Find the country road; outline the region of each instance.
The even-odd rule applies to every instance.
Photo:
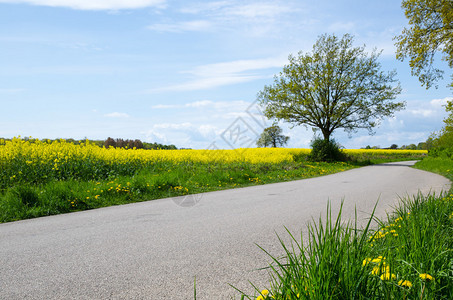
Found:
[[[228,295],[238,295],[228,284],[250,291],[248,279],[262,287],[267,283],[267,272],[256,270],[269,262],[269,258],[258,248],[256,243],[277,256],[281,252],[276,233],[285,237],[284,226],[297,235],[305,231],[305,224],[325,211],[329,200],[335,214],[344,198],[344,216],[353,216],[355,206],[363,223],[379,198],[376,214],[382,218],[397,202],[399,197],[410,195],[448,190],[450,183],[445,177],[408,167],[415,162],[400,162],[364,167],[322,177],[296,181],[205,193],[196,197],[197,205],[187,207],[175,204],[192,198],[171,198],[22,221],[0,224],[0,299],[193,299],[193,284],[195,276],[197,281],[197,299],[230,299]]]

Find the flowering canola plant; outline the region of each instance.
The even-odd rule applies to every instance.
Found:
[[[0,140],[0,167],[2,171],[0,178],[0,189],[5,189],[18,183],[37,183],[44,182],[49,179],[64,180],[71,179],[94,180],[103,179],[118,175],[124,175],[131,176],[138,170],[158,164],[177,164],[210,163],[230,164],[234,163],[263,164],[276,164],[293,162],[300,157],[305,157],[310,153],[310,149],[284,148],[253,148],[229,150],[150,150],[140,149],[108,148],[100,147],[88,141],[80,144],[75,144],[64,140],[50,141],[41,141],[37,139],[27,139],[15,138],[11,140]],[[393,154],[395,150],[345,150],[347,154],[356,155],[377,153],[385,154],[389,151]],[[398,154],[407,155],[415,151],[396,150]]]

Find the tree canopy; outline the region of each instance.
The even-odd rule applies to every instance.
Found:
[[[289,136],[282,135],[282,130],[278,125],[274,125],[272,126],[264,129],[264,130],[257,142],[257,146],[260,147],[272,147],[277,148],[275,147],[283,146],[288,142],[289,138]]]
[[[417,76],[424,87],[429,88],[439,79],[442,78],[443,71],[434,66],[434,59],[437,52],[442,52],[444,55],[442,59],[446,61],[451,69],[453,66],[453,0],[403,0],[402,6],[409,21],[409,27],[404,29],[401,35],[395,37],[397,49],[396,55],[398,59],[402,61],[407,57],[409,58],[409,64],[412,70],[412,75]],[[453,87],[453,80],[450,86]]]
[[[266,86],[258,95],[258,99],[263,107],[266,117],[284,121],[297,125],[304,125],[319,129],[322,133],[325,140],[329,140],[330,136],[335,129],[342,128],[350,133],[362,128],[367,129],[372,133],[374,127],[378,125],[381,118],[392,116],[394,112],[404,108],[405,104],[391,101],[402,91],[398,82],[395,78],[396,71],[385,73],[380,70],[379,55],[375,50],[369,55],[365,51],[364,47],[353,47],[353,37],[347,34],[340,39],[334,35],[321,35],[315,44],[311,53],[298,52],[298,56],[289,55],[289,62],[279,74],[275,76],[273,85]]]

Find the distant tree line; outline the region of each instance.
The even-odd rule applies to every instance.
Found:
[[[434,143],[433,137],[429,137],[425,142],[421,142],[416,145],[415,144],[403,145],[400,147],[396,144],[392,144],[391,146],[386,148],[382,148],[379,146],[372,146],[368,145],[363,149],[385,149],[404,150],[431,150],[429,149],[433,147],[433,141]]]
[[[131,148],[141,149],[154,150],[158,149],[169,150],[176,150],[177,148],[176,146],[172,145],[165,145],[158,143],[150,143],[142,142],[142,141],[138,139],[132,140],[127,139],[125,140],[120,138],[114,139],[110,137],[108,137],[106,141],[105,139],[104,146],[106,148],[112,147],[119,148],[126,148],[133,149]]]

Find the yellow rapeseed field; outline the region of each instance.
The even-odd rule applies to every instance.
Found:
[[[46,181],[51,178],[59,180],[75,179],[92,180],[99,178],[107,178],[113,174],[133,175],[137,170],[158,164],[209,163],[232,164],[236,163],[259,164],[271,164],[290,163],[304,158],[310,153],[310,149],[286,148],[254,148],[227,150],[155,150],[112,148],[100,147],[88,141],[81,144],[75,144],[64,140],[50,141],[41,141],[37,139],[27,139],[15,138],[11,140],[0,140],[0,167],[2,171],[0,175],[0,188],[5,188],[16,182],[28,183],[36,183]],[[353,157],[360,157],[366,159],[370,157],[379,157],[383,158],[390,157],[402,158],[426,153],[426,151],[394,150],[344,150],[347,154]]]
[[[277,163],[293,161],[295,156],[302,155],[308,155],[311,149],[295,148],[256,148],[225,150],[146,150],[140,149],[102,148],[88,141],[80,145],[76,145],[72,143],[61,140],[52,142],[48,142],[37,140],[30,140],[26,141],[15,137],[12,141],[0,140],[0,163],[6,163],[18,158],[26,159],[26,164],[46,163],[53,162],[56,168],[62,162],[66,162],[75,159],[91,159],[114,163],[135,162],[146,163],[162,161],[175,162],[215,162],[232,163],[237,162],[260,163]],[[391,150],[379,149],[375,150],[357,149],[344,149],[346,153],[353,156],[363,155],[378,156],[401,156],[417,154],[426,154],[427,150]]]

